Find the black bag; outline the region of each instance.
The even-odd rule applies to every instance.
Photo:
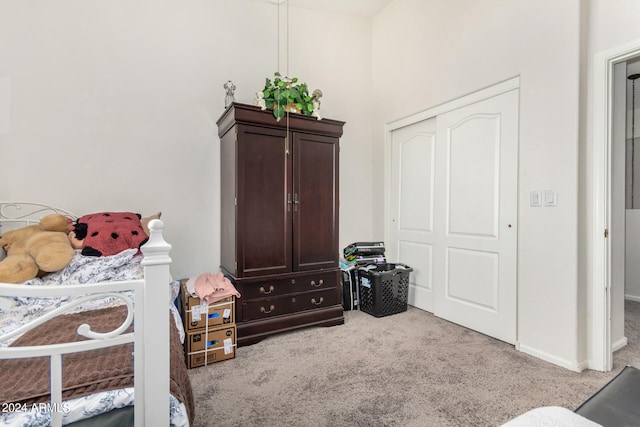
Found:
[[[359,291],[357,275],[357,270],[353,267],[342,268],[341,273],[342,302],[342,304],[345,311],[350,310],[357,310],[359,302]]]

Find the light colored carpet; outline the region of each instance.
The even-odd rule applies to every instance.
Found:
[[[614,371],[607,373],[588,371],[576,373],[516,351],[512,346],[435,317],[431,314],[412,307],[406,312],[379,318],[357,311],[345,312],[345,325],[326,328],[311,328],[272,337],[254,345],[239,348],[235,359],[189,370],[197,402],[195,426],[460,426],[496,426],[534,407],[548,405],[562,406],[573,410],[633,360],[639,361],[638,328],[640,324],[640,303],[630,303],[637,319],[628,332],[629,345],[614,355]]]

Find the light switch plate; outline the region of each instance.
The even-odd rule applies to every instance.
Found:
[[[533,207],[541,207],[542,205],[542,192],[540,191],[531,191],[530,194],[530,206]]]
[[[545,206],[548,207],[556,207],[557,205],[557,192],[554,190],[546,190],[545,193]]]

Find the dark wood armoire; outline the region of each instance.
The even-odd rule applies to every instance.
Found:
[[[252,344],[272,334],[314,325],[330,326],[344,323],[343,308],[341,303],[338,237],[339,227],[339,139],[342,134],[344,122],[293,114],[277,122],[271,111],[248,105],[235,103],[228,107],[217,122],[221,154],[221,268],[233,281],[241,296],[236,301],[236,316],[238,345]]]

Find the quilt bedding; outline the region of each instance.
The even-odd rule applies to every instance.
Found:
[[[61,271],[49,274],[42,278],[38,278],[27,281],[25,285],[34,285],[53,286],[65,284],[82,284],[121,280],[134,280],[142,278],[143,272],[140,263],[141,257],[136,255],[137,251],[133,249],[124,251],[117,255],[106,257],[90,257],[82,256],[78,250],[71,263]],[[11,298],[13,306],[0,312],[0,336],[16,329],[20,326],[57,308],[72,300],[72,297],[59,297],[37,298],[18,297]],[[97,300],[91,300],[77,307],[73,311],[81,311],[121,304],[121,300],[114,298],[104,298]],[[0,347],[5,347],[12,342],[0,343]],[[132,292],[127,294],[131,296]]]
[[[97,392],[133,387],[133,344],[127,344],[118,346],[63,356],[63,400],[80,397]],[[36,404],[49,402],[49,358],[31,358],[16,360],[0,360],[0,375],[6,383],[15,386],[3,388],[0,392],[0,402],[12,402],[15,407],[28,409]],[[125,320],[127,312],[125,305],[65,315],[55,318],[25,334],[15,341],[11,346],[55,344],[61,342],[72,342],[84,339],[76,334],[76,329],[79,324],[90,323],[94,331],[107,332],[116,328]],[[170,384],[171,394],[185,404],[188,415],[193,414],[193,398],[186,368],[183,359],[182,349],[177,330],[171,321],[171,369]]]
[[[65,424],[133,404],[133,372],[132,343],[110,348],[63,356],[63,423]],[[51,425],[50,412],[37,410],[38,404],[49,400],[49,358],[33,358],[18,360],[0,360],[0,376],[5,384],[16,384],[16,387],[0,387],[0,405],[27,410],[9,412],[3,409],[0,414],[0,425]],[[106,297],[82,303],[68,314],[53,319],[18,338],[0,345],[7,346],[46,344],[84,339],[76,334],[77,325],[88,322],[94,330],[109,331],[120,325],[126,315],[126,308],[119,299]],[[142,278],[143,272],[137,250],[131,249],[109,257],[88,257],[77,254],[69,266],[60,272],[50,274],[41,279],[34,279],[26,283],[48,286],[89,283],[117,280],[133,280]],[[189,426],[193,417],[193,398],[182,352],[184,333],[175,305],[169,304],[172,313],[171,330],[171,394],[170,398],[171,426]],[[71,301],[69,297],[48,298],[11,298],[11,308],[0,309],[0,335],[10,332],[31,320]],[[172,284],[172,300],[178,294],[178,282]]]

